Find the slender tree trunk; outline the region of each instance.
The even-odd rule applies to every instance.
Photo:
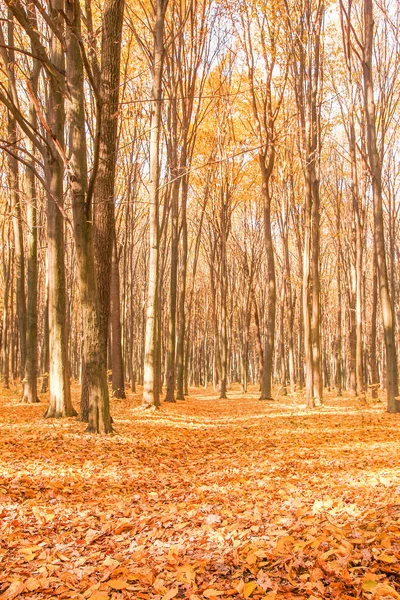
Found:
[[[264,240],[267,259],[268,286],[267,307],[267,329],[265,337],[264,358],[262,377],[261,394],[260,399],[264,400],[268,400],[272,399],[272,378],[275,335],[276,293],[275,264],[272,236],[271,219],[271,198],[269,190],[269,175],[272,171],[273,163],[273,157],[270,161],[268,168],[265,165],[265,157],[261,155],[260,159],[263,178],[262,184],[264,203]]]
[[[349,381],[349,387],[352,393],[356,396],[357,392],[356,365],[357,340],[356,339],[356,275],[354,265],[350,265],[350,272],[351,270],[350,279],[349,302]]]
[[[338,396],[342,396],[342,295],[341,272],[341,256],[342,252],[341,247],[341,205],[342,197],[340,197],[337,202],[336,231],[338,248],[337,253],[337,321],[336,344],[336,384]]]
[[[13,251],[8,244],[7,259],[6,256],[6,245],[2,239],[3,253],[3,306],[2,329],[2,337],[1,356],[3,384],[7,390],[9,387],[9,337],[9,326],[10,322],[9,313],[10,300],[9,302],[11,279],[11,268]]]
[[[48,389],[49,367],[49,305],[48,282],[48,267],[46,270],[45,297],[44,301],[43,324],[43,340],[41,350],[40,358],[41,386],[40,393],[46,393]]]
[[[21,380],[23,380],[25,372],[26,352],[26,308],[25,285],[25,273],[24,250],[22,222],[21,197],[18,160],[16,156],[9,154],[8,157],[11,210],[13,228],[15,253],[16,304],[18,324],[20,357],[19,369]],[[10,69],[9,94],[12,95],[12,88],[15,84],[14,66],[15,62],[14,22],[12,13],[9,9],[8,14],[8,37]],[[8,141],[11,147],[16,151],[17,142],[18,136],[16,119],[8,112]]]
[[[181,258],[179,274],[179,324],[177,350],[177,393],[176,398],[180,400],[184,400],[184,383],[185,361],[185,345],[186,323],[186,290],[187,268],[188,244],[187,217],[188,178],[186,175],[182,181],[181,206]]]
[[[261,333],[259,316],[257,302],[254,289],[252,286],[252,302],[254,310],[254,318],[256,333],[256,344],[259,363],[259,379],[261,383],[263,380],[263,370],[264,360],[262,344],[261,337]]]
[[[306,403],[310,408],[314,407],[313,384],[313,361],[312,350],[311,327],[309,300],[310,261],[311,241],[311,202],[312,204],[310,184],[306,179],[305,213],[304,216],[304,240],[303,263],[302,298],[302,302],[304,341],[304,349],[306,372],[306,379],[305,383],[306,389]]]
[[[288,239],[287,231],[282,231],[284,251],[284,279],[288,329],[288,348],[289,370],[290,390],[293,394],[295,390],[295,370],[294,347],[293,333],[294,325],[294,306],[292,290],[290,261]]]
[[[167,377],[166,388],[166,394],[165,401],[170,402],[175,402],[175,366],[176,344],[176,319],[177,297],[178,250],[179,246],[178,215],[178,209],[180,180],[177,176],[177,171],[173,169],[172,175],[175,180],[172,191],[171,198],[171,262],[170,285],[170,306],[168,328],[167,367],[166,379]]]
[[[313,165],[312,173],[312,275],[311,308],[311,332],[312,354],[313,384],[313,393],[314,403],[319,406],[322,400],[322,393],[323,385],[321,371],[321,331],[320,284],[320,258],[320,208],[319,183],[316,172],[315,165]]]
[[[373,18],[373,5],[372,0],[364,0],[364,42],[363,67],[364,91],[364,104],[366,121],[368,156],[372,180],[374,219],[374,236],[377,260],[378,277],[386,353],[387,373],[387,410],[391,413],[400,412],[400,403],[398,399],[398,382],[397,361],[394,326],[394,318],[390,296],[386,257],[382,197],[382,180],[381,163],[377,146],[376,121],[372,70],[374,25]]]
[[[242,383],[242,390],[245,394],[247,392],[248,382],[249,358],[249,339],[251,319],[251,291],[252,281],[250,284],[246,299],[244,315],[243,314],[244,322],[243,338],[242,351],[242,371],[241,375]]]
[[[220,277],[221,311],[221,333],[220,337],[221,357],[221,365],[220,398],[222,399],[227,398],[227,384],[228,352],[228,342],[227,319],[227,251],[226,247],[227,241],[227,207],[224,201],[221,208],[221,268]]]
[[[279,314],[279,343],[280,365],[280,376],[281,392],[283,395],[287,395],[287,376],[286,367],[285,344],[285,337],[284,333],[285,327],[284,325],[285,321],[285,305],[287,304],[286,299],[286,291],[285,282],[283,279],[281,293],[281,298]]]
[[[371,388],[372,398],[378,398],[379,379],[376,348],[377,328],[377,313],[378,293],[377,260],[375,248],[375,244],[374,243],[373,266],[372,298],[371,323],[371,334],[370,357],[371,379]]]
[[[112,346],[111,354],[112,360],[112,393],[113,397],[121,399],[126,398],[125,387],[124,364],[122,350],[122,337],[120,307],[120,285],[119,262],[116,234],[114,230],[114,238],[112,258],[111,287],[111,324],[112,336],[111,340]]]
[[[37,345],[38,335],[37,293],[38,281],[37,223],[37,194],[33,158],[36,150],[29,136],[26,141],[30,166],[26,170],[26,193],[27,215],[27,319],[25,372],[22,402],[27,403],[35,403],[39,401],[37,387],[38,365],[38,349]],[[38,80],[41,68],[39,61],[34,61],[30,82],[34,95],[37,95]],[[34,131],[37,126],[36,110],[32,101],[30,101],[29,110],[29,123]]]

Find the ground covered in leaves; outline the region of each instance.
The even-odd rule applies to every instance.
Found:
[[[112,409],[117,435],[106,437],[85,435],[84,425],[76,420],[42,420],[45,402],[34,406],[17,405],[15,392],[2,392],[0,402],[0,598],[163,599],[278,598],[400,598],[400,415],[386,415],[382,402],[366,408],[350,398],[337,399],[331,394],[324,408],[307,412],[299,395],[262,403],[254,392],[242,397],[239,392],[231,391],[229,400],[217,400],[212,393],[198,390],[186,401],[164,406],[157,412],[142,412],[138,395],[113,403]]]

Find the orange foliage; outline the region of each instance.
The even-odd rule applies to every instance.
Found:
[[[398,415],[386,415],[381,404],[363,407],[350,398],[338,399],[328,395],[324,409],[306,412],[301,396],[289,396],[273,403],[259,402],[254,391],[244,397],[232,390],[230,400],[216,400],[212,393],[194,389],[192,398],[174,405],[163,405],[160,412],[145,412],[139,408],[139,394],[113,404],[114,425],[119,435],[94,438],[84,433],[84,425],[73,419],[43,420],[44,405],[17,406],[11,393],[2,393],[0,408],[0,598],[24,598],[151,599],[282,598],[400,598],[400,474],[398,464],[400,445]],[[78,406],[78,388],[73,389]]]

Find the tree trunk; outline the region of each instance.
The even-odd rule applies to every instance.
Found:
[[[220,398],[222,399],[227,398],[227,385],[228,347],[227,314],[227,251],[226,247],[227,241],[227,207],[224,201],[221,208],[221,262],[220,283],[221,305],[221,333],[220,337],[221,357],[221,365]]]
[[[80,21],[81,17],[79,3],[74,0],[67,0],[68,29],[67,34],[67,78],[68,90],[67,115],[69,135],[69,149],[70,155],[69,168],[74,226],[74,232],[79,278],[79,283],[83,328],[83,396],[87,395],[88,401],[83,410],[88,409],[88,432],[110,433],[112,429],[109,407],[109,399],[106,368],[102,353],[98,288],[97,290],[94,252],[91,198],[88,194],[87,148],[86,143],[84,106],[83,67],[78,38],[81,30]]]
[[[2,328],[1,353],[2,375],[4,388],[9,389],[9,326],[10,322],[9,313],[10,300],[9,302],[11,279],[11,268],[13,251],[8,244],[7,247],[7,258],[6,255],[6,245],[3,237],[2,241],[3,253],[3,305]]]
[[[305,383],[306,389],[306,402],[308,407],[314,407],[313,384],[313,361],[312,350],[311,327],[309,300],[310,261],[311,241],[311,206],[312,200],[309,182],[306,179],[305,209],[304,214],[304,240],[303,263],[302,298],[302,302],[304,341],[304,349],[306,372],[306,379]]]
[[[26,359],[22,403],[34,403],[39,402],[37,388],[38,362],[38,349],[37,345],[38,333],[37,295],[38,279],[37,225],[37,194],[33,158],[28,158],[30,165],[26,170],[27,233],[27,320],[26,343]],[[30,82],[34,94],[37,95],[38,80],[41,67],[39,61],[34,61]],[[29,123],[34,131],[37,126],[36,110],[32,101],[30,101],[29,110]],[[31,140],[28,136],[25,143],[30,157],[34,157],[35,149]]]
[[[394,318],[390,296],[386,257],[382,197],[382,181],[381,162],[378,152],[377,144],[376,123],[372,70],[374,25],[373,18],[373,5],[372,0],[364,0],[364,36],[365,42],[363,56],[364,104],[366,122],[368,155],[370,169],[372,180],[374,220],[374,236],[377,260],[377,267],[386,353],[387,373],[387,410],[391,413],[400,412],[400,403],[398,399],[398,379],[394,324]]]
[[[181,234],[182,238],[180,272],[179,270],[179,324],[177,350],[177,393],[176,398],[180,400],[184,400],[184,382],[185,362],[187,355],[185,359],[185,344],[186,322],[186,289],[187,267],[188,243],[187,220],[187,212],[188,176],[184,176],[182,182],[181,205]]]
[[[8,154],[9,178],[11,209],[14,239],[15,257],[16,302],[18,325],[20,356],[19,368],[21,380],[23,380],[25,372],[26,352],[26,312],[25,279],[24,248],[22,223],[21,196],[19,176],[18,158],[14,155]],[[13,16],[10,10],[8,12],[8,39],[9,51],[8,56],[10,63],[10,70],[9,93],[12,97],[12,87],[15,87],[15,79],[14,70],[15,58],[14,45],[14,25]],[[8,112],[8,142],[11,148],[16,152],[17,141],[18,137],[16,119]]]
[[[40,366],[41,376],[42,380],[40,393],[46,393],[48,389],[49,369],[49,310],[48,277],[48,267],[47,270],[45,288],[45,295],[43,319],[43,338],[41,350],[40,361]],[[47,263],[49,261],[46,259]]]
[[[146,318],[145,341],[144,379],[143,399],[142,403],[145,408],[156,407],[160,406],[159,389],[159,367],[157,343],[159,339],[157,332],[158,328],[159,304],[158,300],[159,284],[159,186],[160,161],[159,152],[161,128],[162,100],[162,81],[164,46],[163,42],[165,13],[167,3],[166,0],[156,0],[155,11],[154,43],[153,54],[153,73],[152,106],[150,130],[150,178],[149,189],[150,193],[149,208],[150,230],[149,273]]]
[[[126,398],[125,389],[125,385],[124,366],[122,350],[122,335],[120,309],[120,285],[119,262],[118,250],[117,245],[116,234],[114,231],[114,238],[112,258],[111,289],[111,324],[112,336],[111,340],[112,374],[112,396],[116,398],[122,399]]]
[[[177,176],[177,172],[174,168],[171,175],[175,179],[173,186],[171,197],[171,252],[170,295],[170,305],[168,327],[167,367],[166,378],[166,394],[165,401],[170,402],[175,402],[175,365],[176,343],[176,319],[177,297],[177,278],[179,237],[178,226],[178,208],[180,180]]]
[[[70,378],[68,358],[66,319],[66,294],[64,260],[65,250],[64,244],[63,219],[60,209],[63,205],[64,197],[63,181],[64,177],[64,171],[61,157],[55,155],[54,146],[46,158],[46,176],[49,190],[47,202],[48,256],[49,329],[49,350],[50,362],[49,375],[50,393],[49,406],[44,417],[62,417],[73,416],[77,414],[72,405],[70,387]],[[51,144],[55,139],[62,148],[64,144],[64,126],[65,116],[64,101],[65,91],[60,84],[50,79],[49,84],[48,113],[47,118],[51,132]],[[51,39],[51,60],[59,73],[65,70],[63,44],[54,32]],[[50,10],[51,17],[55,24],[62,30],[63,26],[63,19],[62,15],[63,5],[62,0],[52,0]]]
[[[372,306],[371,315],[371,334],[370,357],[371,381],[371,392],[374,399],[378,398],[379,379],[376,348],[377,326],[377,309],[378,295],[377,284],[378,286],[377,277],[377,260],[375,248],[375,244],[374,243],[373,264]]]
[[[264,203],[264,240],[267,258],[268,288],[267,311],[267,329],[265,339],[263,373],[260,399],[264,400],[268,400],[272,399],[272,380],[273,360],[275,336],[276,293],[275,265],[271,223],[271,198],[269,190],[269,175],[272,171],[274,158],[270,158],[270,163],[267,168],[265,165],[265,156],[260,156],[261,167],[263,176],[263,180],[262,184]]]

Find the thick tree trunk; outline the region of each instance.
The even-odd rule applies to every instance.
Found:
[[[50,394],[49,405],[44,417],[62,417],[73,416],[77,414],[72,405],[71,398],[67,340],[66,317],[66,294],[64,260],[65,250],[64,244],[63,217],[60,210],[63,205],[64,197],[64,189],[63,185],[64,171],[61,157],[55,155],[54,146],[46,161],[46,176],[49,190],[47,202],[48,256],[49,329],[49,354],[50,358],[49,377]],[[60,84],[50,79],[49,84],[48,113],[47,118],[51,131],[51,143],[56,140],[62,149],[64,143],[64,128],[65,116],[64,101],[65,91]],[[51,41],[51,58],[56,69],[61,72],[65,69],[63,45],[57,35],[53,34]],[[63,4],[62,0],[52,0],[50,13],[52,19],[61,30],[63,26],[63,19],[62,15]]]
[[[67,15],[69,24],[67,32],[67,82],[68,86],[67,119],[68,123],[70,160],[69,165],[75,240],[79,278],[79,283],[83,328],[83,397],[87,394],[88,402],[84,409],[88,408],[88,431],[102,433],[110,433],[112,429],[109,407],[109,399],[106,370],[102,354],[98,291],[96,281],[92,220],[92,206],[88,191],[87,152],[85,126],[83,76],[83,66],[77,37],[80,36],[80,8],[77,0],[67,0]]]
[[[101,335],[101,344],[102,360],[107,363],[107,340],[109,323],[110,305],[111,268],[114,222],[114,197],[118,116],[121,41],[124,6],[124,0],[105,0],[103,11],[100,85],[101,115],[101,121],[98,125],[99,147],[98,172],[95,180],[93,204],[95,260],[99,301],[99,315]]]

